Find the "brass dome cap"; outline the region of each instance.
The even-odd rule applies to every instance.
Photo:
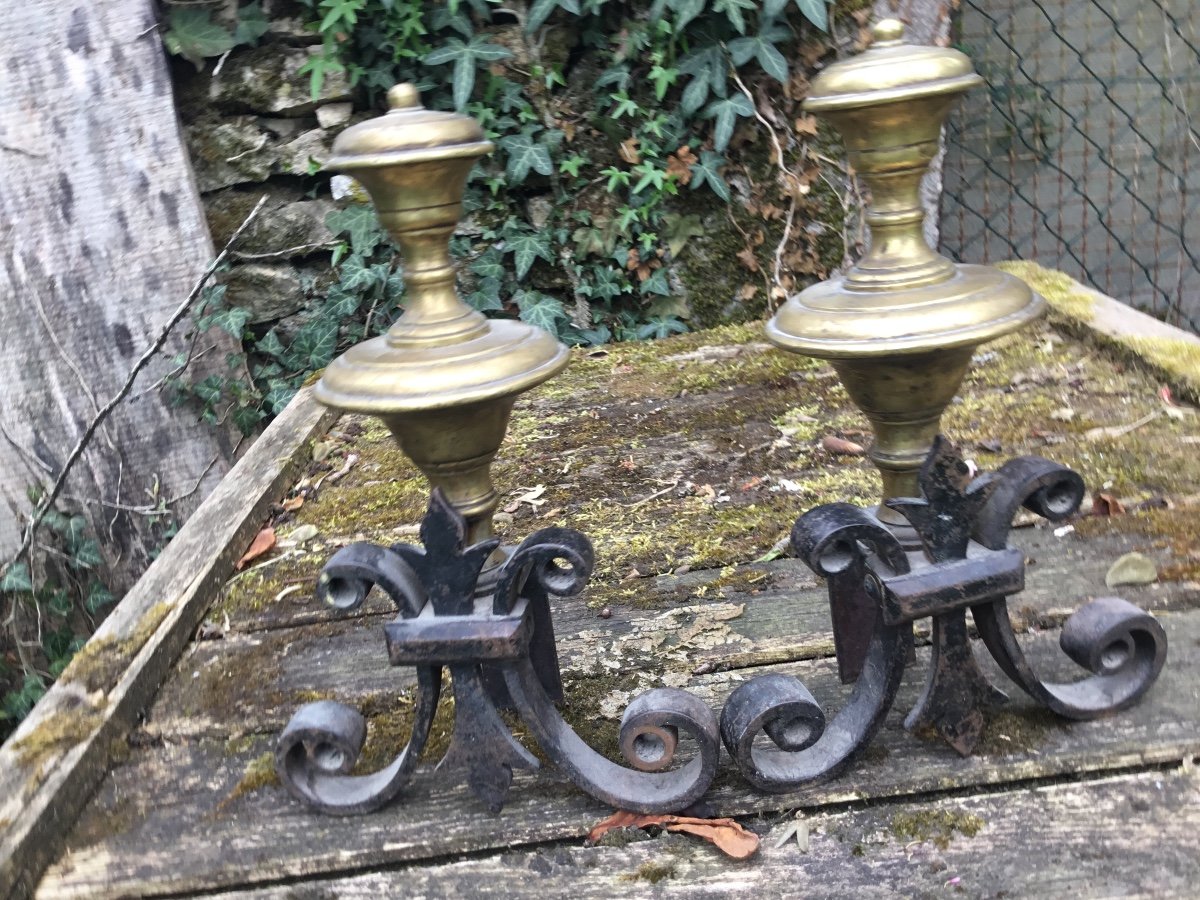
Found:
[[[962,93],[983,82],[967,56],[957,50],[927,46],[916,46],[904,43],[904,25],[898,19],[883,19],[872,27],[874,42],[866,51],[850,59],[832,64],[813,80],[804,108],[810,112],[823,112],[878,105],[933,95]]]
[[[394,85],[388,92],[389,110],[386,114],[355,125],[342,132],[334,141],[331,157],[324,168],[343,171],[468,156],[481,156],[491,152],[493,145],[486,139],[479,123],[473,118],[455,113],[428,110],[421,104],[417,88],[411,82]]]

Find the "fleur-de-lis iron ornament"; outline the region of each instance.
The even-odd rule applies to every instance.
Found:
[[[850,699],[827,726],[823,710],[798,678],[777,674],[756,677],[736,688],[720,715],[722,739],[745,777],[760,790],[786,791],[836,775],[864,750],[890,711],[913,645],[912,622],[932,616],[932,655],[923,692],[904,723],[909,730],[933,729],[963,756],[973,751],[985,724],[984,708],[1007,699],[979,671],[968,639],[966,612],[969,608],[981,638],[1001,669],[1026,692],[1055,713],[1071,719],[1089,719],[1127,707],[1137,701],[1155,681],[1165,661],[1168,641],[1155,618],[1121,598],[1105,597],[1088,602],[1065,622],[1059,642],[1066,655],[1093,674],[1073,683],[1044,682],[1036,675],[1015,639],[1006,599],[1024,588],[1025,555],[1006,545],[1013,517],[1022,506],[1054,522],[1075,514],[1085,493],[1082,479],[1072,470],[1034,455],[1011,460],[994,473],[972,479],[967,465],[945,439],[939,436],[918,475],[923,498],[891,498],[886,505],[904,516],[920,536],[921,549],[906,551],[893,533],[866,510],[844,503],[823,504],[799,517],[792,531],[793,547],[810,568],[827,579],[831,610],[844,606],[872,610],[869,645]],[[769,742],[756,741],[765,732]]]
[[[673,811],[694,803],[707,789],[716,771],[719,752],[717,716],[708,706],[683,689],[654,688],[631,701],[620,726],[620,750],[633,769],[616,764],[592,749],[566,722],[553,704],[561,689],[549,600],[581,592],[593,568],[593,548],[584,534],[565,528],[547,528],[530,535],[506,560],[493,587],[481,596],[476,590],[483,564],[501,545],[493,538],[466,547],[466,521],[436,489],[421,527],[422,549],[405,543],[386,547],[363,542],[343,547],[326,563],[318,583],[318,595],[341,612],[358,608],[373,585],[383,590],[395,604],[399,615],[383,627],[390,663],[416,668],[414,715],[410,739],[390,764],[374,774],[352,774],[366,736],[366,720],[353,708],[331,700],[309,703],[295,713],[277,743],[276,768],[287,789],[304,803],[332,815],[373,811],[396,796],[412,776],[428,739],[446,668],[450,673],[454,698],[454,723],[451,742],[437,769],[460,776],[492,812],[502,809],[515,769],[538,769],[539,760],[513,737],[497,706],[514,708],[546,756],[578,786],[611,806],[639,812]],[[681,730],[693,739],[697,751],[689,761],[673,767]]]

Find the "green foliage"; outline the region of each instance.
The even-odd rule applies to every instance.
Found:
[[[28,713],[85,642],[115,599],[97,572],[103,561],[98,543],[83,516],[67,514],[52,508],[43,517],[31,559],[14,562],[0,576],[0,612],[6,625],[0,635],[0,740],[4,739]],[[41,498],[40,488],[31,493],[34,504]],[[36,559],[37,571],[30,570],[32,561]]]
[[[707,205],[718,218],[733,198],[729,174],[742,173],[742,207],[767,209],[769,221],[780,222],[788,201],[807,193],[809,183],[782,183],[779,167],[770,163],[765,187],[749,177],[743,146],[757,142],[760,161],[769,151],[756,120],[756,107],[790,91],[790,60],[819,58],[828,25],[827,0],[538,0],[508,4],[495,0],[454,0],[440,5],[411,0],[298,0],[321,47],[302,68],[316,99],[328,72],[343,72],[367,104],[382,106],[386,89],[404,80],[416,84],[428,109],[462,111],[479,121],[496,150],[475,167],[463,203],[471,225],[453,240],[462,296],[472,307],[493,316],[519,317],[575,344],[653,338],[686,330],[689,308],[681,297],[676,262],[706,227],[692,211]],[[314,284],[303,322],[282,327],[255,326],[216,289],[206,299],[198,327],[219,327],[240,338],[249,352],[229,359],[229,372],[194,384],[178,379],[182,395],[198,400],[210,422],[232,421],[249,433],[282,407],[306,377],[352,343],[384,331],[403,310],[403,279],[396,253],[368,203],[350,203],[329,216],[326,224],[341,240],[332,253],[332,283]],[[236,33],[223,43],[210,34],[192,56],[265,33],[257,3],[240,7]],[[788,94],[786,105],[770,111],[776,124],[800,115],[799,97]],[[765,239],[748,235],[744,266],[754,273],[754,248]],[[206,13],[191,13],[195,34],[208,34]],[[814,271],[811,239],[799,270]]]
[[[206,58],[219,57],[241,44],[255,45],[270,27],[257,0],[238,7],[232,27],[216,18],[213,7],[198,4],[168,5],[165,16],[166,31],[163,40],[167,50],[190,61],[198,68],[202,67]]]

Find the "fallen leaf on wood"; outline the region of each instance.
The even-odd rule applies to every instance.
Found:
[[[712,843],[725,854],[736,859],[747,859],[755,853],[759,846],[759,837],[730,818],[705,819],[673,815],[644,815],[623,811],[618,811],[592,828],[587,837],[588,843],[595,843],[610,830],[629,827],[647,828],[657,826],[672,832],[680,832],[692,834]]]
[[[1119,557],[1111,566],[1105,576],[1105,585],[1110,588],[1125,585],[1144,585],[1154,583],[1158,578],[1158,573],[1156,565],[1153,560],[1137,552],[1131,552]]]
[[[299,510],[303,505],[306,499],[302,496],[297,494],[297,496],[284,500],[281,505],[283,510],[287,512],[293,512]]]
[[[861,456],[867,452],[861,444],[832,435],[826,435],[822,440],[821,445],[826,451],[836,455]]]
[[[334,483],[347,474],[356,463],[359,458],[357,454],[352,453],[347,455],[342,467],[338,470],[328,475],[327,479],[330,483]]]
[[[276,537],[274,529],[268,526],[258,533],[245,553],[237,562],[236,569],[240,571],[246,565],[271,550],[276,545]]]
[[[1113,516],[1125,514],[1125,508],[1118,499],[1109,494],[1103,493],[1094,495],[1092,507],[1092,515],[1097,516]]]

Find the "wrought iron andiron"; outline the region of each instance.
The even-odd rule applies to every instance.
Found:
[[[390,111],[340,133],[326,169],[354,174],[370,194],[380,219],[402,249],[408,293],[404,313],[385,334],[356,345],[330,364],[315,388],[315,398],[334,408],[378,416],[435,488],[420,532],[424,546],[353,544],[335,554],[321,574],[317,593],[339,610],[355,609],[375,584],[393,600],[399,616],[384,628],[391,664],[416,667],[416,694],[411,739],[390,764],[374,774],[352,774],[367,735],[364,718],[349,706],[324,700],[298,709],[277,744],[276,769],[295,797],[327,813],[352,814],[373,810],[394,797],[412,775],[431,730],[444,668],[450,670],[455,700],[455,733],[438,769],[460,773],[491,810],[501,809],[515,768],[537,768],[538,760],[511,736],[497,707],[513,705],[548,757],[582,788],[616,807],[643,812],[669,812],[688,806],[707,790],[719,756],[718,720],[710,708],[682,690],[654,689],[631,702],[621,725],[621,750],[635,771],[611,762],[590,748],[564,721],[552,702],[562,695],[549,600],[580,591],[592,571],[593,549],[583,534],[562,528],[542,529],[514,549],[491,537],[498,496],[489,476],[517,396],[560,372],[568,364],[568,349],[546,332],[523,321],[485,318],[458,298],[448,243],[461,215],[465,181],[476,160],[492,150],[479,123],[466,116],[424,109],[414,86],[401,83],[388,92]],[[672,769],[681,731],[694,737],[695,757]]]
[[[414,716],[409,741],[390,765],[373,775],[350,775],[365,739],[365,720],[355,709],[333,701],[317,701],[298,709],[279,740],[276,766],[289,790],[301,800],[327,813],[350,814],[370,811],[391,800],[410,778],[428,738],[440,692],[443,667],[449,668],[456,706],[452,742],[437,768],[462,772],[470,788],[494,812],[503,806],[514,768],[538,769],[538,760],[513,737],[498,712],[490,676],[499,675],[513,705],[545,754],[581,788],[614,807],[645,812],[682,809],[702,796],[715,774],[719,751],[716,716],[708,706],[684,690],[658,687],[639,696],[626,709],[620,729],[620,748],[636,772],[612,762],[589,747],[561,717],[551,698],[561,690],[549,605],[550,597],[578,594],[592,571],[593,553],[589,539],[575,530],[548,527],[529,536],[508,559],[493,590],[479,598],[475,589],[483,563],[500,545],[494,538],[465,547],[466,522],[436,489],[420,531],[424,549],[405,544],[383,547],[367,543],[350,544],[334,555],[322,570],[317,593],[340,611],[357,609],[373,584],[385,590],[400,614],[383,628],[391,665],[415,667],[417,676]],[[684,765],[670,771],[681,730],[694,737],[698,753]]]
[[[1137,701],[1156,680],[1168,652],[1165,632],[1154,618],[1121,598],[1107,597],[1091,601],[1066,620],[1059,642],[1066,655],[1094,674],[1074,683],[1043,682],[1034,672],[1017,643],[1008,614],[1006,598],[1024,589],[1024,554],[1006,545],[1013,517],[1022,506],[1055,522],[1076,513],[1085,493],[1081,478],[1072,470],[1036,456],[1014,458],[994,473],[970,480],[968,467],[944,438],[938,437],[918,476],[924,499],[900,498],[886,500],[888,507],[904,516],[920,537],[921,550],[905,550],[895,535],[867,510],[840,502],[811,509],[796,521],[791,538],[796,551],[814,571],[827,578],[832,609],[867,596],[873,606],[873,626],[865,659],[850,699],[827,727],[822,709],[799,680],[785,675],[760,676],[736,688],[721,714],[722,738],[747,779],[762,790],[783,791],[836,775],[864,749],[885,718],[895,698],[912,644],[912,621],[932,616],[932,656],[924,690],[904,724],[909,730],[933,729],[964,756],[973,750],[985,725],[982,708],[1007,699],[980,672],[970,648],[965,615],[969,607],[981,637],[1002,670],[1030,695],[1057,714],[1074,719],[1087,719],[1127,707]],[[771,739],[766,746],[754,744],[761,731]]]

